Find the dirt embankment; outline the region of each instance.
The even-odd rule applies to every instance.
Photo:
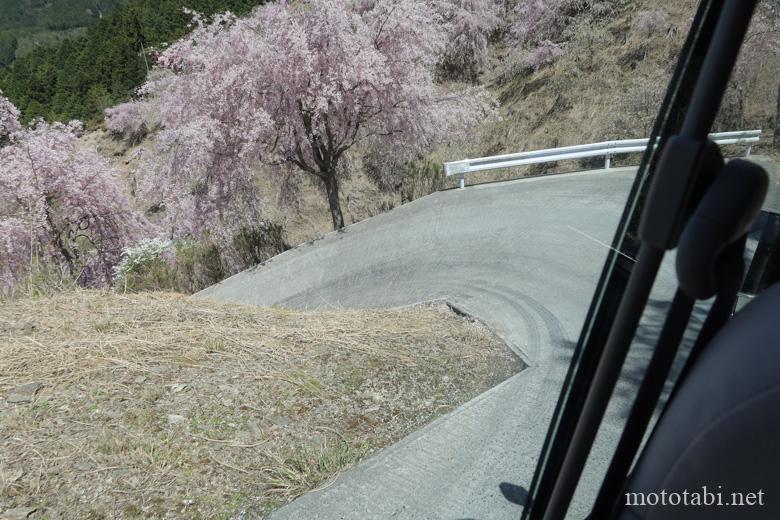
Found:
[[[193,300],[170,294],[119,295],[111,292],[72,291],[49,298],[19,300],[0,306],[0,512],[39,518],[257,518],[309,490],[324,485],[348,467],[521,370],[522,364],[500,341],[481,326],[455,315],[442,305],[395,310],[304,312]]]

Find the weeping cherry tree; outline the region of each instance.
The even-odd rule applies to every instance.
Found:
[[[297,2],[276,2],[265,5],[244,19],[224,14],[207,23],[196,18],[197,29],[161,54],[158,63],[172,72],[163,89],[159,89],[161,130],[149,170],[156,173],[155,185],[167,187],[166,209],[177,212],[193,233],[208,227],[213,235],[217,221],[224,230],[255,211],[257,197],[252,165],[259,162],[267,166],[291,169],[314,178],[323,186],[335,230],[345,225],[340,203],[341,181],[347,154],[384,154],[392,161],[416,158],[438,144],[463,137],[496,109],[485,89],[446,90],[434,81],[434,70],[446,44],[446,27],[432,3],[416,0],[353,1],[347,0],[313,0]]]

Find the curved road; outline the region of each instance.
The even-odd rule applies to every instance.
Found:
[[[491,326],[529,365],[526,370],[345,473],[327,489],[306,495],[272,515],[276,519],[517,519],[531,478],[561,385],[614,233],[634,176],[634,171],[617,169],[521,180],[438,192],[288,252],[203,291],[198,296],[248,303],[306,308],[345,307],[395,307],[442,297]],[[642,350],[628,361],[624,383],[619,386],[574,503],[573,511],[582,517],[599,482],[592,474],[605,464],[620,421],[626,413],[625,398],[632,394],[632,371],[647,355]],[[672,288],[668,262],[660,275],[653,297],[661,308]],[[644,327],[657,326],[651,320],[644,319]],[[509,501],[499,489],[511,490]]]

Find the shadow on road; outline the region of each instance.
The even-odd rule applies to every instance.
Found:
[[[618,384],[613,393],[612,400],[623,404],[616,409],[620,410],[618,417],[622,419],[627,418],[629,411],[645,373],[649,361],[655,348],[671,302],[664,300],[650,299],[648,303],[637,331],[629,353],[622,369]],[[699,302],[693,309],[686,334],[680,346],[679,351],[666,382],[661,398],[661,406],[665,402],[682,368],[685,359],[707,315],[709,304]],[[556,353],[556,361],[568,369],[577,342],[565,341]]]
[[[520,506],[524,506],[528,497],[528,491],[521,486],[506,482],[502,482],[499,486],[500,491],[506,500],[512,503]],[[478,520],[474,518],[460,518],[456,520]]]
[[[528,491],[523,487],[516,484],[511,484],[508,482],[503,482],[497,486],[501,490],[501,494],[509,501],[520,506],[524,506],[527,499],[528,501]],[[459,518],[456,520],[478,520],[475,518]]]
[[[499,488],[504,497],[510,502],[521,506],[525,505],[528,495],[528,491],[521,486],[505,482],[502,482],[499,486]]]

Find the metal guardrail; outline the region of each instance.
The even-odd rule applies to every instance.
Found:
[[[459,188],[465,187],[465,175],[469,173],[532,164],[590,157],[605,156],[605,169],[610,169],[612,156],[620,154],[643,152],[649,144],[649,138],[602,142],[509,154],[473,159],[467,159],[444,163],[445,176],[460,175]],[[714,133],[709,135],[710,139],[720,145],[748,145],[746,156],[750,154],[752,145],[759,142],[762,130],[748,130]]]

